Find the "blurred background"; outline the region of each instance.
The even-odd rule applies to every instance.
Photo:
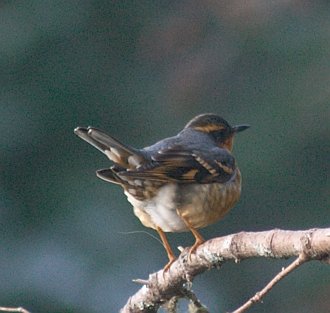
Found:
[[[328,1],[105,1],[87,0],[45,1],[32,0],[28,1],[2,1],[0,5],[0,133],[0,224],[0,306],[22,306],[34,313],[71,312],[88,313],[117,312],[140,287],[131,281],[136,278],[147,278],[148,273],[158,270],[168,261],[160,243],[148,234],[156,235],[153,230],[144,228],[135,216],[121,189],[96,178],[94,170],[110,166],[110,162],[101,153],[73,135],[74,127],[91,125],[101,128],[126,143],[138,147],[149,145],[164,137],[174,135],[195,115],[207,112],[218,113],[232,124],[247,123],[253,127],[236,137],[234,152],[243,174],[243,190],[241,200],[224,220],[203,230],[202,234],[207,238],[243,231],[258,231],[279,228],[295,230],[329,226],[329,219],[330,31],[330,5]],[[194,281],[193,289],[211,312],[232,311],[264,286],[282,267],[292,261],[255,259],[236,264],[228,263],[220,269],[203,274]],[[299,269],[274,288],[261,304],[256,305],[250,312],[330,312],[330,267],[314,261]],[[192,234],[169,234],[172,246],[190,246],[193,242]],[[187,312],[184,302],[179,312]]]

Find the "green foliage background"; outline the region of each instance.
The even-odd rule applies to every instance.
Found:
[[[160,243],[142,231],[146,230],[135,217],[120,188],[98,180],[93,173],[96,169],[109,166],[108,159],[73,135],[75,126],[93,125],[136,147],[142,147],[179,131],[191,117],[204,112],[219,113],[233,124],[248,123],[253,127],[237,137],[234,152],[243,174],[243,191],[240,203],[220,222],[202,231],[206,238],[242,231],[253,231],[281,228],[294,230],[317,227],[329,227],[329,199],[330,7],[328,1],[108,1],[85,0],[46,1],[31,0],[27,1],[3,1],[0,6],[0,150],[0,306],[23,306],[33,312],[70,312],[89,313],[116,312],[139,287],[130,282],[134,278],[146,278],[149,272],[160,269],[166,263],[166,256]],[[214,270],[196,279],[193,288],[212,312],[232,311],[263,286],[274,274],[291,261],[250,260],[237,264],[227,264],[219,271]],[[315,262],[304,266],[276,287],[263,303],[254,307],[250,312],[328,312],[330,305],[330,268]],[[170,234],[169,238],[173,246],[189,246],[193,241],[191,234]]]

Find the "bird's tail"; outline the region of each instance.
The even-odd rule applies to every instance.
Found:
[[[138,150],[123,144],[116,139],[108,135],[102,131],[96,128],[90,127],[87,128],[83,127],[77,127],[74,131],[75,134],[84,140],[89,143],[102,152],[112,161],[118,166],[124,169],[135,169],[143,163],[145,159],[142,153]],[[108,180],[115,182],[116,175],[114,171],[110,171],[107,175],[109,176]],[[97,174],[102,178],[101,173]],[[105,170],[101,170],[101,172]]]
[[[122,185],[126,183],[116,174],[116,171],[112,168],[108,168],[106,169],[97,170],[96,173],[97,177],[101,178],[101,179],[106,181],[109,182]]]

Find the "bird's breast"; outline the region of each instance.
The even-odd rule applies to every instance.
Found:
[[[195,184],[191,186],[183,187],[188,190],[182,190],[181,195],[181,205],[178,209],[178,213],[193,227],[197,229],[205,227],[218,221],[232,208],[239,199],[241,191],[241,176],[239,171],[237,168],[237,172],[234,178],[228,182],[224,183],[200,184]]]
[[[241,175],[237,168],[237,173],[233,179],[225,183],[197,184],[183,184],[171,183],[163,185],[152,198],[144,200],[138,200],[133,195],[126,191],[128,201],[133,205],[135,214],[146,227],[155,228],[159,227],[166,232],[181,232],[189,230],[182,217],[194,228],[202,228],[216,222],[224,216],[234,205],[238,201],[241,190]]]

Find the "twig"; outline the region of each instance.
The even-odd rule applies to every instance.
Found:
[[[0,313],[1,311],[4,312],[23,313],[31,313],[25,309],[21,307],[15,307],[17,308],[9,307],[0,307]]]
[[[186,288],[182,288],[182,293],[186,298],[190,300],[189,311],[189,312],[208,313],[208,312],[207,308],[203,305],[194,293],[194,292]]]
[[[290,273],[296,269],[308,260],[308,259],[304,253],[302,253],[297,259],[284,269],[275,276],[262,290],[258,292],[252,297],[244,304],[240,307],[231,313],[242,313],[246,311],[254,304],[261,301],[264,296],[281,280]]]
[[[138,279],[133,279],[132,281],[135,283],[143,285],[148,285],[148,280]]]
[[[179,299],[180,298],[176,296],[174,297],[168,301],[167,305],[166,306],[167,313],[176,313],[177,311],[177,304]]]

